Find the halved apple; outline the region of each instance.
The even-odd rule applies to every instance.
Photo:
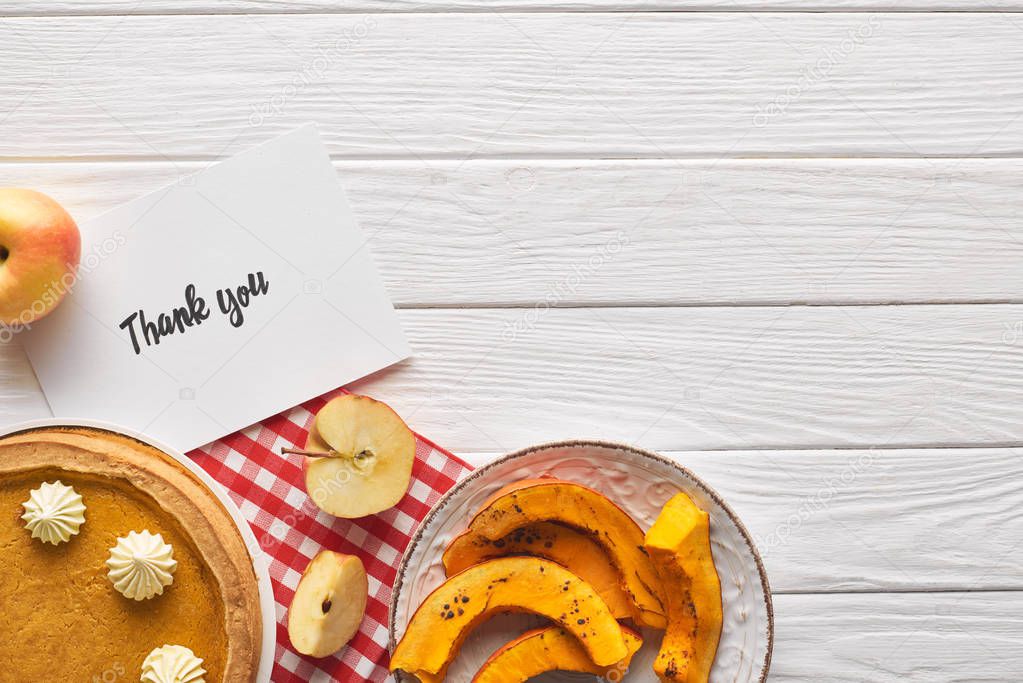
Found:
[[[506,557],[483,562],[451,577],[428,596],[417,609],[392,655],[390,665],[392,671],[403,671],[417,677],[421,683],[443,682],[448,667],[457,654],[464,640],[475,626],[493,614],[501,612],[530,612],[546,617],[562,627],[578,640],[589,658],[597,664],[608,666],[626,658],[628,651],[621,627],[594,589],[564,567],[544,559],[532,557]]]
[[[318,507],[337,517],[354,518],[375,514],[396,505],[408,489],[415,455],[415,437],[401,418],[387,405],[368,397],[350,394],[331,399],[317,414],[307,440],[306,451],[322,453],[324,457],[306,457],[304,465],[307,492]]]
[[[443,561],[447,575],[453,575],[471,566],[486,560],[504,556],[531,555],[551,560],[567,568],[592,586],[606,603],[616,618],[623,619],[633,616],[634,609],[631,601],[621,584],[621,575],[602,548],[587,534],[566,526],[550,522],[541,522],[518,528],[495,542],[467,531],[453,538],[443,553]]]
[[[315,556],[306,568],[299,582],[288,612],[288,631],[292,644],[298,652],[315,657],[326,657],[338,651],[355,636],[364,617],[368,595],[368,578],[362,562],[358,557],[325,550]]]
[[[470,522],[466,534],[496,542],[518,527],[539,522],[556,522],[582,531],[603,548],[621,576],[621,585],[631,600],[635,622],[640,625],[663,629],[666,624],[664,604],[660,595],[660,578],[643,547],[644,533],[627,513],[599,492],[576,483],[550,478],[520,480],[499,490],[485,504]]]
[[[621,681],[627,671],[632,658],[642,644],[641,635],[626,627],[621,627],[628,653],[624,659],[609,666],[595,665],[578,639],[561,627],[549,626],[526,632],[497,650],[483,665],[472,680],[472,683],[524,683],[534,677],[550,671],[563,671],[593,674],[609,681]]]

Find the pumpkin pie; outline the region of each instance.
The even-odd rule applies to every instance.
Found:
[[[4,634],[0,644],[0,681],[45,681],[138,680],[147,655],[166,644],[188,648],[203,660],[207,683],[254,681],[259,663],[262,624],[257,581],[246,545],[229,513],[200,479],[167,454],[139,441],[101,429],[73,428],[35,428],[0,438],[0,602],[4,607]],[[111,549],[132,531],[157,534],[172,547],[176,567],[171,585],[149,599],[129,599],[116,590],[107,573]],[[85,503],[85,523],[65,543],[43,543],[25,527],[23,506],[32,491],[53,480],[73,488]]]

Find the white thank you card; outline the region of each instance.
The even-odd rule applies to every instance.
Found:
[[[305,126],[82,224],[83,256],[78,276],[67,298],[54,312],[20,335],[44,392],[56,417],[102,419],[140,432],[187,451],[408,357],[409,349],[362,234],[315,126]]]

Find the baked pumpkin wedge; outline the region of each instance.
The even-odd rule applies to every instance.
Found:
[[[660,573],[668,610],[667,628],[653,668],[663,683],[707,683],[716,654],[722,626],[722,598],[719,578],[714,564],[709,533],[709,515],[697,507],[685,493],[679,493],[669,500],[646,535],[645,546]]]
[[[612,681],[620,681],[627,671],[632,658],[642,644],[641,635],[626,627],[621,628],[629,652],[625,658],[609,666],[602,666],[594,664],[578,640],[560,626],[549,626],[527,632],[499,649],[486,661],[473,679],[471,683],[524,683],[533,677],[551,671],[567,671],[593,674]]]
[[[491,615],[500,612],[531,612],[545,617],[561,626],[580,642],[587,654],[595,664],[608,666],[626,658],[628,651],[621,627],[594,589],[562,566],[541,558],[529,557],[509,557],[490,560],[469,568],[451,577],[429,595],[417,609],[392,654],[390,665],[391,671],[401,671],[415,676],[423,683],[441,682],[448,667],[472,629]]]
[[[643,532],[631,517],[601,493],[576,483],[550,478],[521,480],[501,489],[492,496],[470,522],[465,533],[495,542],[520,527],[539,522],[556,522],[587,533],[605,552],[620,576],[621,585],[630,599],[634,620],[640,625],[664,629],[666,624],[664,607],[660,595],[659,577],[643,547]],[[451,549],[445,551],[444,561],[447,566]]]
[[[589,535],[566,526],[548,522],[541,522],[518,528],[495,542],[472,533],[463,533],[452,540],[443,556],[446,573],[450,576],[486,560],[505,556],[528,555],[540,557],[553,561],[567,568],[592,586],[608,606],[617,619],[631,618],[634,611],[631,600],[622,587],[620,574],[601,547]]]

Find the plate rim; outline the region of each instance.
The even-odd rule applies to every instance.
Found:
[[[48,427],[82,427],[98,429],[134,439],[166,453],[202,481],[229,513],[242,536],[257,580],[262,626],[260,660],[256,678],[257,683],[270,683],[270,678],[275,661],[277,627],[275,601],[269,569],[271,559],[263,550],[251,527],[229,495],[224,487],[182,451],[133,429],[105,420],[65,418],[40,418],[0,427],[0,438],[30,430]]]
[[[503,455],[476,469],[440,496],[419,524],[402,554],[391,591],[391,602],[388,613],[388,652],[392,655],[396,645],[395,632],[395,620],[397,608],[396,598],[403,586],[411,553],[421,541],[424,530],[450,501],[453,496],[470,486],[473,482],[501,464],[541,451],[562,448],[576,448],[591,447],[625,451],[669,466],[691,481],[723,509],[742,536],[756,563],[767,610],[767,645],[758,683],[766,683],[772,659],[775,635],[773,598],[763,560],[748,530],[739,517],[716,491],[687,467],[661,454],[624,443],[600,440],[573,439],[569,440],[547,442],[526,447]]]

